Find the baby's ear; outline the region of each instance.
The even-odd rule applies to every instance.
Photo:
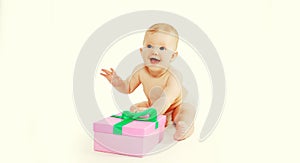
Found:
[[[143,48],[138,49],[140,50],[140,54],[142,54]]]
[[[176,58],[178,56],[178,52],[176,51],[172,54],[171,59],[170,61],[173,62]]]

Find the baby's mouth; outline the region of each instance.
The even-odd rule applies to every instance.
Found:
[[[151,65],[152,64],[157,64],[161,61],[159,59],[155,58],[150,58]]]

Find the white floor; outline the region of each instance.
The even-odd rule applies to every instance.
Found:
[[[165,130],[164,133],[164,137],[162,141],[152,150],[153,151],[149,153],[150,155],[153,154],[160,152],[169,148],[177,143],[178,142],[173,139],[173,135],[175,132],[175,126],[171,124],[169,124]]]

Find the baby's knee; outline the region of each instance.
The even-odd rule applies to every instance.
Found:
[[[188,112],[194,114],[196,113],[196,107],[193,105],[189,103],[183,103],[181,106],[181,112]]]

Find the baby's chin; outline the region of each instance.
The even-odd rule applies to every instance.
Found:
[[[146,64],[145,66],[151,70],[152,71],[163,71],[167,69],[169,68],[166,66],[165,66],[158,64],[152,65],[154,64]]]

